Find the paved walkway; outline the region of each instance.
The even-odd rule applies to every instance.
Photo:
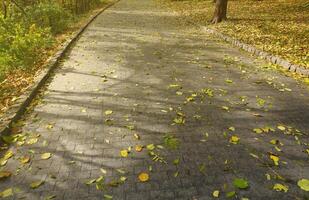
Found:
[[[11,177],[0,181],[0,189],[13,188],[14,194],[8,199],[102,199],[106,198],[134,200],[161,199],[212,199],[214,190],[220,190],[219,199],[226,199],[229,192],[235,191],[238,199],[247,198],[254,200],[277,199],[304,199],[309,194],[297,187],[297,180],[304,178],[309,179],[309,146],[309,91],[291,79],[266,67],[266,63],[258,60],[188,26],[184,27],[177,16],[160,8],[152,0],[122,0],[99,16],[84,33],[54,76],[40,102],[26,118],[21,129],[25,137],[18,137],[18,141],[9,147],[14,154],[2,168],[14,173]],[[250,187],[244,190],[233,187],[234,178],[242,178],[248,181]],[[287,192],[272,190],[276,182],[289,187]],[[149,181],[141,183],[137,177],[142,171],[150,175]],[[119,151],[129,149],[130,153],[127,157],[122,157]],[[145,145],[140,153],[135,150],[135,145]],[[45,181],[40,184],[29,186],[36,181]],[[21,122],[13,132],[18,134]],[[104,180],[93,181],[104,175]],[[28,155],[31,159],[26,163]],[[153,159],[157,155],[160,159]]]

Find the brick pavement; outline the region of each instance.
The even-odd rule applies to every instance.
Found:
[[[25,144],[19,146],[15,143],[9,146],[14,155],[2,169],[12,171],[13,175],[5,180],[0,181],[0,191],[9,188],[14,188],[14,194],[7,199],[43,199],[47,197],[57,199],[104,199],[104,195],[111,195],[115,199],[141,200],[152,199],[213,199],[212,193],[215,189],[220,191],[219,199],[225,199],[228,192],[235,191],[237,195],[231,198],[268,199],[302,199],[309,198],[307,193],[297,186],[297,181],[302,178],[309,178],[309,157],[307,152],[309,139],[309,100],[308,89],[294,80],[266,67],[267,63],[252,57],[191,27],[184,26],[178,16],[163,9],[151,0],[129,0],[121,1],[101,14],[86,30],[57,71],[34,110],[25,116],[24,125],[20,127],[23,134],[28,134]],[[145,147],[140,153],[133,150],[137,144],[144,145],[153,144],[158,145],[154,151],[164,158],[167,164],[153,161]],[[179,149],[171,150],[164,146],[164,136],[167,134],[175,136],[180,142]],[[244,178],[248,180],[250,187],[244,190],[236,189],[232,183],[235,178]],[[95,183],[88,185],[84,183],[104,175],[105,190],[97,190]],[[276,182],[289,186],[288,192],[273,191],[272,187]],[[137,177],[140,172],[149,172],[150,180],[144,183],[139,182]],[[254,133],[253,128],[273,127],[276,132],[264,133]],[[275,166],[269,156],[270,152],[280,157],[279,166]],[[19,159],[23,154],[32,157],[29,163],[21,165]],[[120,157],[120,151],[133,146],[128,158]],[[35,134],[41,134],[36,143],[28,146],[27,141]],[[35,181],[45,181],[39,188],[31,189],[29,185]],[[44,151],[52,154],[51,158],[43,160],[39,157]],[[110,186],[122,176],[127,178],[116,187]],[[237,144],[231,144],[230,139],[233,134],[240,138]],[[178,124],[172,121],[178,117],[186,120],[184,124]],[[272,139],[279,140],[283,145],[269,143]],[[281,124],[287,129],[283,132],[276,127]],[[173,165],[174,159],[179,159],[179,165]],[[104,113],[108,110],[114,111],[109,116]],[[139,134],[140,140],[135,139],[134,134]],[[285,180],[277,179],[279,173]],[[266,174],[271,175],[271,180],[267,180]],[[102,168],[106,170],[107,174],[102,173]]]

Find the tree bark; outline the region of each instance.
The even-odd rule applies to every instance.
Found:
[[[212,23],[218,23],[222,21],[222,20],[226,20],[227,19],[226,14],[227,16],[227,6],[228,0],[216,0],[214,16],[213,15]]]

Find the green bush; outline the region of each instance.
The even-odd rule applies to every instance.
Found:
[[[29,6],[26,10],[26,12],[28,16],[26,19],[25,23],[35,24],[40,27],[43,28],[50,28],[52,33],[55,34],[60,33],[66,29],[71,21],[73,17],[71,13],[56,3],[41,3],[34,6]]]
[[[33,24],[29,27],[25,26],[24,24],[18,23],[11,19],[4,19],[3,16],[0,16],[0,79],[4,77],[5,73],[6,73],[11,69],[17,68],[26,69],[36,63],[35,62],[39,61],[45,49],[51,47],[53,40],[49,29],[44,28],[40,28]]]

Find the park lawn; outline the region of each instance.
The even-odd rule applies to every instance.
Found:
[[[228,20],[218,24],[209,24],[214,11],[214,4],[212,0],[169,1],[164,1],[167,6],[181,14],[191,21],[202,25],[206,25],[223,33],[233,37],[245,43],[253,45],[262,50],[279,56],[292,62],[309,68],[309,5],[308,0],[229,0],[228,5]]]

